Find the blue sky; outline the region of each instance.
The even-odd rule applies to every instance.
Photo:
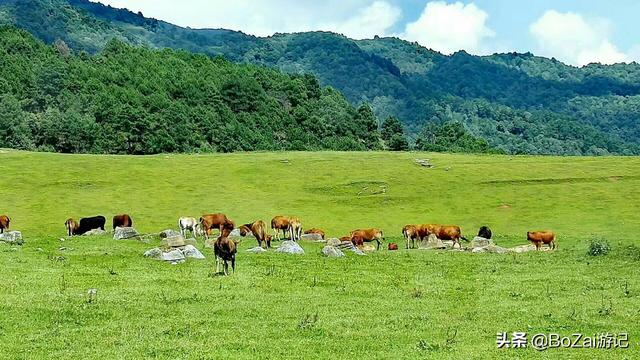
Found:
[[[146,15],[193,28],[227,28],[265,37],[276,32],[289,32],[319,30],[335,31],[353,38],[369,38],[375,35],[399,37],[448,54],[460,50],[481,55],[497,52],[517,51],[522,52],[530,51],[538,55],[556,58],[566,63],[579,66],[592,62],[610,63],[640,61],[640,27],[636,25],[640,9],[640,1],[626,0],[605,1],[589,0],[486,0],[464,1],[438,0],[326,0],[322,1],[306,0],[180,0],[99,0],[105,4],[142,12]]]

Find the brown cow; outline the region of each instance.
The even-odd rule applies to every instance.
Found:
[[[411,248],[415,248],[416,244],[416,239],[419,239],[417,225],[405,225],[402,230],[402,233],[406,241],[406,249],[410,249],[410,242],[411,244]]]
[[[363,242],[370,242],[377,241],[377,249],[379,250],[381,244],[381,240],[385,240],[382,230],[374,228],[369,229],[360,229],[352,231],[351,234],[352,242]]]
[[[534,231],[532,232],[527,232],[527,240],[531,241],[536,246],[536,250],[540,250],[540,247],[544,244],[548,245],[550,249],[554,250],[557,246],[556,241],[556,236],[554,232],[550,231]]]
[[[117,226],[118,227],[130,227],[133,225],[131,217],[127,214],[122,214],[118,215],[113,216],[113,223],[112,221],[113,226],[113,230],[115,230]]]
[[[289,229],[290,222],[290,218],[286,216],[275,216],[271,221],[271,229],[272,229],[277,240],[281,240],[280,236],[279,231],[282,231],[283,235],[283,239],[284,238],[286,237],[286,233]]]
[[[418,226],[418,236],[421,240],[427,237],[431,234],[434,234],[438,239],[443,240],[453,240],[454,244],[460,245],[460,239],[467,241],[467,239],[461,235],[461,230],[459,226],[453,225],[424,224]]]
[[[247,235],[250,231],[252,233],[258,242],[258,246],[262,247],[263,242],[266,244],[267,248],[271,248],[271,239],[272,239],[271,235],[267,234],[267,230],[266,225],[263,220],[259,220],[252,223],[245,224],[240,227],[240,235],[243,237]]]
[[[235,224],[232,220],[228,219],[226,215],[219,213],[214,214],[202,215],[199,220],[201,228],[204,233],[206,239],[208,240],[210,234],[213,229],[218,229],[222,234],[224,229],[229,229],[230,227],[229,234],[235,226]]]
[[[77,231],[79,227],[79,223],[72,218],[70,218],[65,221],[65,226],[67,230],[68,236],[73,236]]]
[[[5,228],[6,229],[8,230],[10,225],[10,218],[6,215],[0,215],[0,233],[4,233]]]
[[[216,259],[216,273],[220,273],[219,268],[220,262],[223,261],[224,263],[223,268],[225,277],[228,274],[228,261],[231,261],[232,269],[235,274],[235,261],[237,250],[237,243],[225,236],[219,236],[214,244],[214,252]],[[227,225],[223,225],[224,232],[228,229]]]
[[[315,228],[314,228],[304,231],[304,234],[316,234],[320,235],[323,240],[325,239],[325,232],[321,229]]]

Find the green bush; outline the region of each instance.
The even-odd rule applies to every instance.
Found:
[[[609,242],[604,239],[600,237],[593,237],[590,242],[589,248],[587,254],[591,256],[602,256],[606,255],[610,252],[611,248]]]

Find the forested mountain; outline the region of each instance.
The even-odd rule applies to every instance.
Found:
[[[366,101],[371,105],[380,123],[391,115],[400,119],[410,137],[417,140],[416,144],[426,144],[424,137],[442,133],[442,128],[455,132],[461,128],[450,124],[462,124],[464,130],[486,141],[490,147],[509,153],[554,154],[640,154],[640,65],[634,63],[608,66],[594,64],[581,68],[568,66],[558,61],[527,54],[511,53],[480,57],[461,52],[447,56],[412,43],[393,38],[380,38],[356,41],[337,34],[322,32],[282,34],[261,38],[227,30],[183,28],[124,10],[120,10],[83,0],[0,0],[0,23],[8,23],[27,30],[49,44],[61,39],[80,58],[82,50],[92,54],[98,53],[114,38],[133,45],[154,48],[170,47],[213,56],[222,56],[233,62],[263,65],[294,74],[314,74],[322,86],[330,86],[340,91],[355,107]]]
[[[157,50],[132,46],[114,38],[97,55],[73,54],[65,44],[46,45],[23,30],[0,25],[0,147],[33,150],[130,154],[149,154],[167,152],[219,152],[265,150],[366,150],[383,148],[376,118],[369,106],[363,105],[356,109],[338,92],[330,88],[322,88],[314,75],[287,75],[275,69],[247,64],[234,64],[222,58],[213,58],[180,50]]]

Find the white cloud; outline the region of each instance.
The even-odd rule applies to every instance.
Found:
[[[495,32],[486,25],[488,14],[473,3],[466,5],[460,2],[449,4],[443,1],[428,2],[418,21],[407,24],[405,32],[400,36],[410,41],[416,41],[426,47],[448,54],[464,49],[469,52],[480,54],[489,53],[489,46],[484,41],[495,36]]]
[[[402,14],[401,10],[385,1],[375,1],[374,3],[358,12],[355,16],[342,23],[330,24],[325,29],[338,32],[355,39],[371,38],[377,35],[383,36],[388,34],[388,30],[400,19]]]
[[[579,14],[570,12],[562,13],[553,10],[549,10],[530,26],[530,32],[537,41],[538,50],[541,55],[553,57],[570,64],[581,66],[593,62],[599,62],[605,64],[629,61],[629,57],[618,49],[609,39],[611,27],[607,20],[599,18],[588,19]]]
[[[259,36],[270,36],[277,32],[296,32],[322,30],[338,32],[350,37],[361,38],[386,35],[388,30],[401,18],[401,10],[384,0],[300,0],[296,1],[284,0],[259,1],[251,0],[183,0],[179,2],[172,0],[92,0],[120,8],[127,8],[132,11],[142,11],[145,16],[161,19],[178,25],[196,28],[225,28]]]

